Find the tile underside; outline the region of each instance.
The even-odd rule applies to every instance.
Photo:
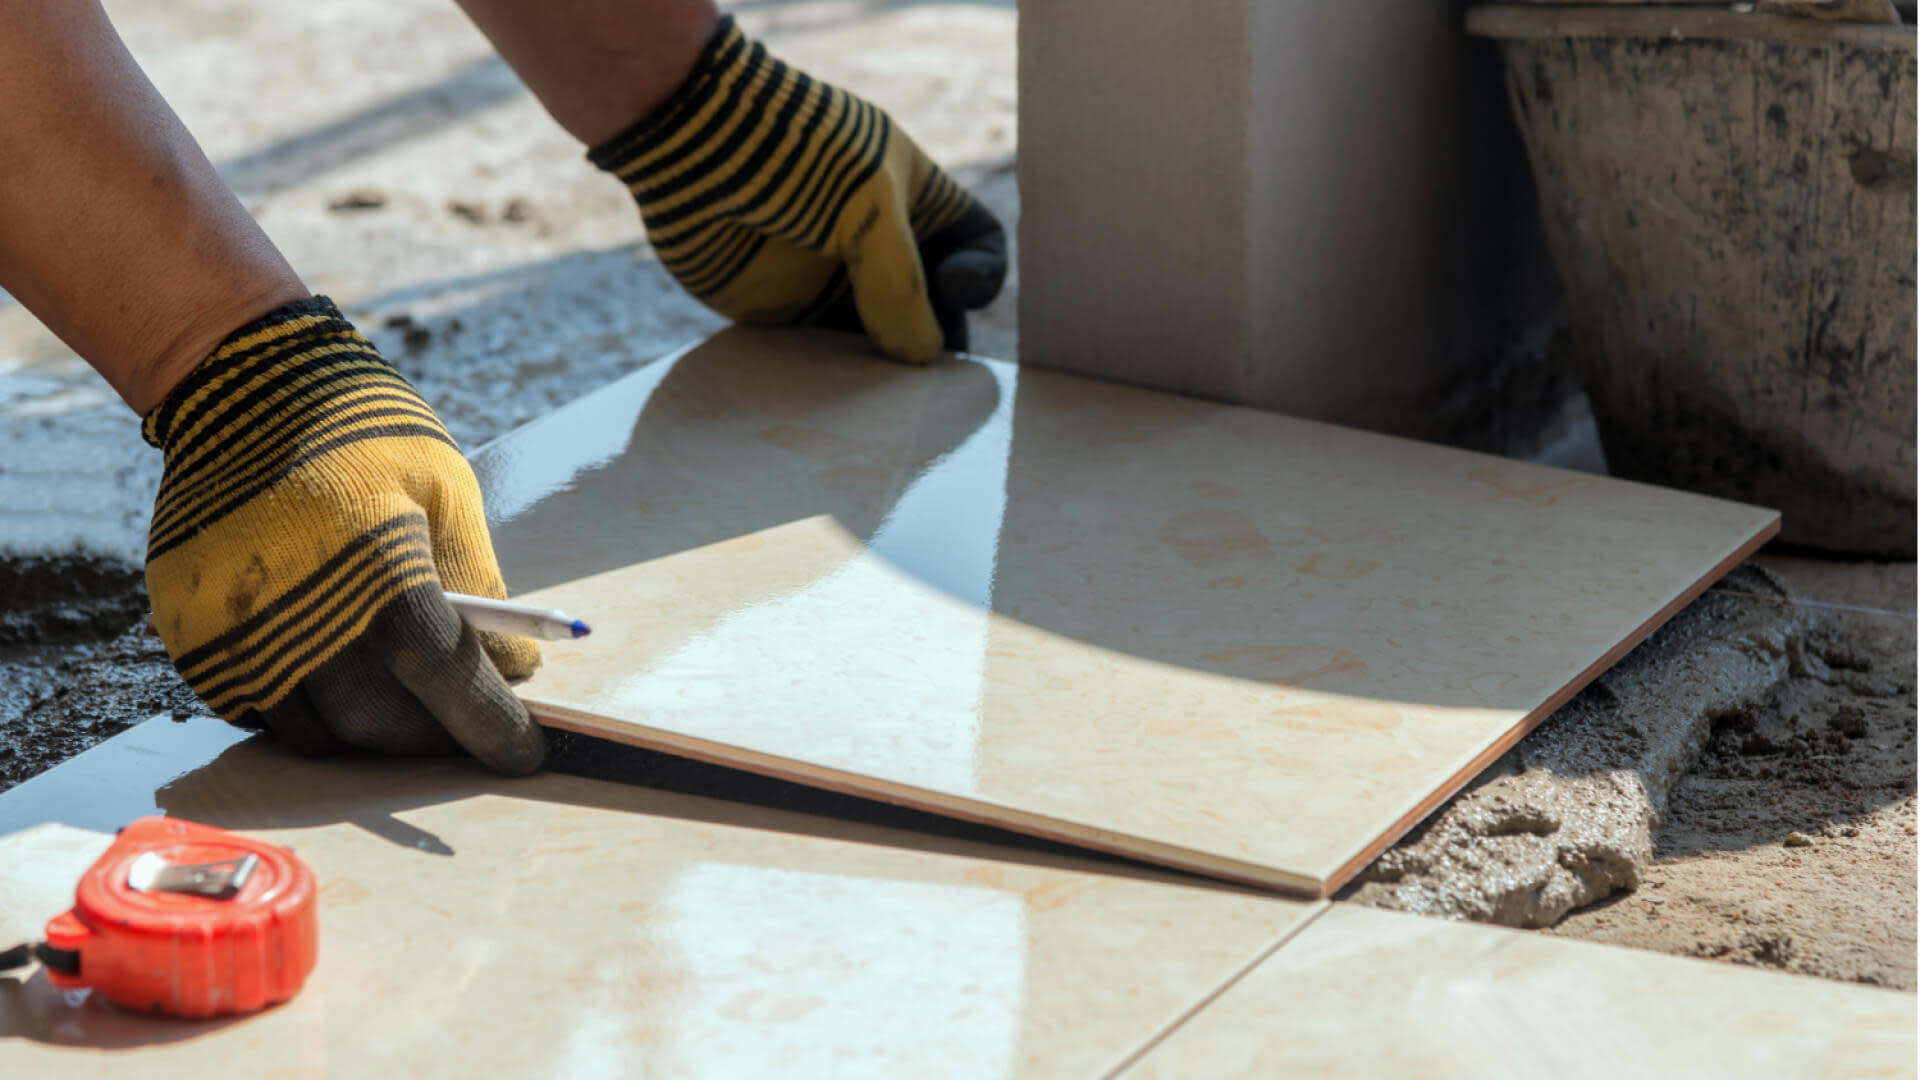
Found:
[[[1777,515],[1755,508],[974,359],[912,370],[871,360],[857,341],[819,333],[728,331],[533,423],[475,455],[508,581],[520,596],[566,608],[596,624],[594,638],[549,646],[547,664],[521,692],[541,717],[561,726],[1294,892],[1320,894],[1336,885],[1777,528]]]

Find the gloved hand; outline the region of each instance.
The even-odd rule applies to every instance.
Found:
[[[428,405],[324,296],[289,304],[231,335],[144,420],[143,434],[165,453],[165,469],[150,528],[146,578],[157,629],[183,679],[216,713],[243,726],[264,726],[301,750],[316,754],[348,746],[395,753],[438,753],[460,747],[501,773],[525,774],[541,766],[544,738],[503,679],[529,675],[540,660],[532,641],[474,631],[446,603],[442,590],[505,597],[471,468]]]
[[[724,18],[686,81],[671,99],[643,121],[589,153],[590,161],[629,184],[656,252],[667,270],[698,299],[735,322],[864,328],[883,352],[907,362],[930,363],[941,349],[966,348],[965,312],[985,306],[998,293],[1006,272],[1005,234],[997,219],[935,165],[880,108],[787,66],[743,35],[728,16]]]

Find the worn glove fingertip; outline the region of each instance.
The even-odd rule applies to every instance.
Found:
[[[482,643],[481,634],[457,615],[436,586],[411,590],[394,602],[375,625],[375,649],[385,660],[385,666],[462,748],[484,765],[504,775],[517,776],[537,771],[544,762],[545,740],[524,705],[511,691]]]
[[[937,306],[976,310],[986,306],[998,296],[1004,284],[1007,266],[1005,257],[986,250],[963,249],[948,256],[935,268],[932,277],[932,288]]]
[[[966,309],[956,306],[940,306],[935,309],[936,318],[939,324],[943,338],[943,347],[947,352],[964,353],[969,351],[970,340]]]
[[[529,677],[541,666],[543,659],[539,646],[533,639],[482,631],[478,635],[483,649],[502,677],[510,682],[522,681]]]
[[[941,326],[927,295],[924,276],[917,264],[910,271],[917,280],[911,293],[874,284],[877,280],[874,275],[867,275],[868,288],[863,292],[860,273],[855,273],[855,302],[870,340],[882,354],[897,361],[920,366],[930,365],[940,358],[944,340]]]
[[[484,764],[506,777],[523,777],[539,772],[545,764],[546,742],[542,729],[535,723],[523,704],[514,698],[512,704],[519,714],[518,724],[523,725],[527,737],[501,742],[483,756],[477,755]]]

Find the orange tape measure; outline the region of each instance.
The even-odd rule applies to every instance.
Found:
[[[31,949],[47,968],[50,982],[60,989],[88,988],[127,1009],[191,1018],[247,1013],[287,1000],[300,989],[316,962],[318,933],[314,877],[309,867],[289,849],[208,826],[165,817],[148,817],[130,824],[80,879],[73,908],[48,922],[45,942]]]

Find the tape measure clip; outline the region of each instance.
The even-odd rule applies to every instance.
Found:
[[[239,893],[259,863],[258,855],[249,852],[239,857],[200,863],[173,864],[157,851],[147,851],[135,859],[128,871],[128,887],[137,891],[182,893],[223,900],[230,899]]]

